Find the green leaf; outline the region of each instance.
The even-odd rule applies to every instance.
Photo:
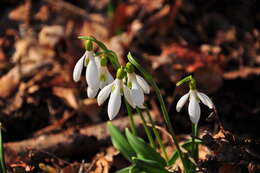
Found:
[[[131,166],[124,168],[120,170],[116,171],[116,173],[147,173],[142,171],[135,165],[131,165]]]
[[[174,151],[174,152],[169,161],[168,162],[168,166],[173,165],[179,157],[178,151]],[[192,147],[192,141],[191,139],[187,141],[183,144],[181,146],[185,149],[190,152]],[[202,140],[196,139],[195,138],[195,143],[198,144],[202,144]]]
[[[123,135],[118,128],[111,124],[113,123],[109,122],[108,121],[107,125],[109,133],[111,137],[112,142],[115,148],[119,150],[126,159],[128,159],[131,163],[132,159],[131,158],[135,156],[136,156],[134,149],[131,146]]]
[[[162,166],[157,162],[153,160],[142,159],[134,158],[133,160],[137,168],[138,168],[143,171],[150,173],[169,173],[169,171],[168,171]]]
[[[128,140],[129,143],[135,151],[140,158],[144,159],[153,160],[163,166],[166,166],[166,162],[165,161],[158,152],[157,152],[148,144],[142,139],[132,134],[129,130],[130,129],[126,129],[126,136]]]
[[[124,168],[120,170],[116,171],[116,173],[130,173],[130,172],[134,167],[135,166],[130,166],[125,168]]]
[[[129,173],[147,173],[143,171],[135,165],[131,168]]]
[[[0,168],[1,172],[0,170],[1,173],[5,173],[6,171],[5,167],[4,152],[3,144],[2,137],[2,126],[0,122]]]

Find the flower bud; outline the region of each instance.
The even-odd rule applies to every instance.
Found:
[[[85,49],[88,51],[92,51],[93,49],[93,45],[92,41],[88,40],[86,40],[84,44],[85,44]]]
[[[133,73],[134,71],[134,67],[129,61],[126,65],[126,69],[127,73]]]
[[[101,58],[100,62],[101,66],[107,66],[107,58],[103,55]]]
[[[190,82],[189,83],[189,87],[191,90],[195,90],[196,88],[196,81],[192,78]]]
[[[121,80],[122,79],[123,79],[125,75],[125,71],[124,71],[123,67],[121,67],[117,70],[116,77]]]

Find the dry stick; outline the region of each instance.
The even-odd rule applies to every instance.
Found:
[[[44,135],[32,138],[17,142],[9,142],[4,145],[5,151],[6,163],[13,163],[17,161],[25,161],[28,157],[29,150],[33,152],[32,159],[38,162],[43,160],[47,157],[50,157],[50,154],[46,154],[46,152],[54,155],[59,158],[64,157],[68,157],[74,155],[90,154],[94,154],[99,151],[99,147],[110,143],[108,131],[106,129],[106,123],[101,123],[101,124],[89,126],[78,128],[73,127],[56,134]],[[128,117],[121,117],[123,118],[118,118],[112,121],[113,124],[118,127],[122,130],[127,127],[129,127],[129,122]],[[137,126],[140,127],[142,122],[139,116],[133,116]],[[153,115],[153,120],[157,118]]]

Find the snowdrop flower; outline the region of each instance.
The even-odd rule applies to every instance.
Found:
[[[213,105],[214,106],[211,100],[206,94],[199,92],[196,90],[195,81],[193,78],[194,81],[191,81],[190,84],[190,92],[181,97],[176,106],[176,109],[178,113],[189,98],[188,112],[190,117],[190,120],[193,122],[191,123],[197,124],[200,118],[201,110],[199,104],[200,101],[211,109],[213,109]],[[193,82],[194,84],[192,84]]]
[[[150,88],[146,81],[140,76],[135,73],[133,65],[129,62],[128,62],[126,66],[126,68],[128,79],[128,86],[131,90],[131,94],[133,101],[136,105],[138,107],[143,109],[145,108],[143,104],[144,104],[144,93],[147,94],[149,94],[150,90]]]
[[[134,108],[135,108],[135,105],[132,100],[130,92],[130,89],[124,84],[122,79],[124,78],[125,74],[124,70],[123,68],[119,68],[117,72],[116,79],[111,83],[103,88],[99,93],[97,99],[98,105],[99,105],[103,104],[106,99],[110,96],[108,104],[108,115],[110,120],[114,119],[115,117],[118,113],[120,109],[121,105],[121,96],[124,96],[129,104]]]
[[[99,73],[95,58],[94,57],[94,52],[92,51],[93,47],[92,42],[90,41],[86,41],[86,50],[84,54],[77,62],[74,68],[73,73],[73,80],[77,83],[80,79],[81,74],[84,66],[86,66],[86,71],[85,75],[87,84],[88,84],[87,93],[89,98],[94,98],[96,95],[99,89]]]
[[[114,79],[109,71],[107,67],[107,59],[104,55],[101,59],[99,58],[96,59],[96,63],[98,67],[99,75],[99,88],[102,89],[107,85],[113,82],[114,80]]]

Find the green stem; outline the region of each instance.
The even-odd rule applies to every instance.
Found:
[[[169,159],[167,154],[166,149],[163,143],[158,131],[155,127],[155,125],[151,117],[150,113],[146,108],[146,112],[148,116],[150,122],[152,126],[152,129],[155,135],[157,142],[158,142],[161,149],[164,155],[167,162],[168,162]]]
[[[1,169],[0,169],[2,173],[6,173],[5,164],[4,154],[4,150],[2,138],[2,126],[0,122],[0,165]]]
[[[188,168],[182,152],[179,145],[177,138],[175,134],[175,132],[170,121],[170,119],[165,105],[161,94],[159,89],[155,82],[154,81],[150,84],[152,84],[152,86],[155,90],[158,100],[159,101],[161,110],[165,120],[167,126],[171,135],[176,146],[176,148],[178,152],[180,158],[185,170],[185,172],[188,172],[187,169]]]
[[[159,89],[156,83],[151,75],[138,63],[137,62],[132,56],[130,52],[129,51],[127,58],[128,56],[128,59],[142,74],[145,78],[150,84],[154,89],[157,97],[160,104],[160,106],[164,119],[175,144],[182,163],[184,167],[186,173],[188,172],[188,166],[185,161],[184,156],[180,148],[178,141],[171,123],[170,120],[166,107]]]
[[[149,141],[151,146],[154,148],[156,148],[155,143],[152,136],[151,132],[147,125],[147,123],[140,109],[138,108],[136,108],[137,111],[141,118],[142,122],[143,125]]]
[[[198,135],[198,128],[197,124],[192,123],[192,156],[195,161],[197,161],[198,157],[198,146],[195,142],[195,139]]]
[[[128,116],[129,117],[131,130],[134,135],[137,135],[136,125],[135,125],[133,116],[132,111],[132,110],[131,106],[127,103],[126,99],[124,99],[127,110]]]

